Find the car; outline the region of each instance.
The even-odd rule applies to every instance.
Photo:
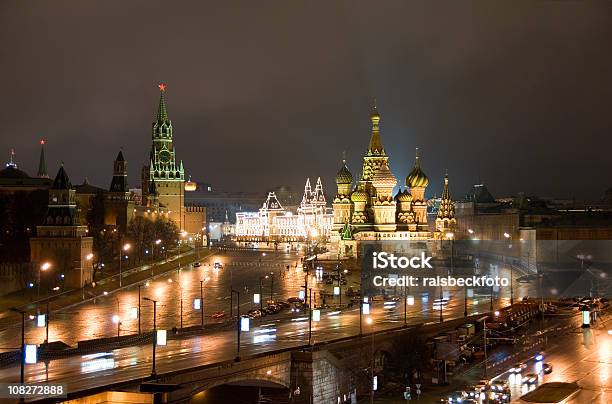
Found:
[[[225,312],[223,311],[217,311],[212,314],[212,318],[217,319],[223,318],[225,316]]]
[[[280,309],[285,308],[287,308],[291,305],[288,303],[283,301],[279,301],[274,304],[280,308]]]
[[[553,366],[549,363],[544,363],[542,369],[545,374],[550,374],[553,370]]]
[[[219,262],[215,262],[214,264],[214,268],[217,269],[223,268],[223,265]]]
[[[289,303],[300,303],[304,300],[297,297],[291,297],[287,299],[288,304]]]
[[[250,310],[247,312],[247,316],[252,319],[262,317],[262,314],[260,310],[256,309],[252,310]]]
[[[522,383],[525,384],[530,385],[537,384],[538,380],[538,375],[534,373],[529,373],[522,377]]]
[[[510,403],[511,399],[511,394],[509,389],[507,392],[491,392],[489,399],[489,403],[492,404],[505,404]]]
[[[464,391],[455,391],[449,395],[446,401],[446,402],[451,403],[463,403],[466,398],[467,400],[467,393]]]
[[[474,386],[474,391],[478,392],[476,393],[481,393],[487,391],[489,387],[489,381],[487,380],[481,380],[475,385]]]
[[[535,275],[525,275],[517,278],[517,281],[520,283],[529,283],[537,278],[536,277]]]
[[[516,364],[511,368],[510,367],[509,372],[513,374],[520,374],[524,370],[527,368],[527,364],[523,362],[520,362]]]
[[[199,262],[195,262],[191,265],[194,267],[200,267],[201,265],[201,263]]]
[[[498,379],[493,381],[490,384],[490,388],[492,392],[496,392],[496,393],[508,391],[509,390],[509,386],[507,380]]]

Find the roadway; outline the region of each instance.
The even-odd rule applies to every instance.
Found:
[[[218,321],[209,317],[211,313],[222,310],[229,311],[229,291],[232,286],[241,291],[241,312],[260,306],[252,303],[252,293],[259,293],[259,278],[274,272],[274,299],[296,296],[304,283],[304,274],[299,265],[299,256],[294,253],[276,252],[238,252],[226,251],[207,258],[199,268],[188,267],[168,273],[151,280],[141,288],[141,295],[159,300],[157,328],[168,329],[179,326],[181,293],[183,302],[183,323],[184,327],[200,324],[200,312],[192,309],[192,300],[200,295],[200,280],[206,280],[204,291],[204,304],[207,324]],[[26,366],[26,382],[49,381],[67,384],[70,392],[147,376],[151,370],[151,347],[147,345],[123,348],[104,353],[69,357]],[[117,335],[117,325],[112,322],[113,314],[121,317],[120,334],[136,333],[138,320],[130,318],[130,310],[138,305],[138,288],[131,287],[73,308],[52,313],[50,332],[50,341],[60,340],[73,345],[79,340]],[[168,345],[157,349],[157,372],[161,373],[231,359],[236,356],[236,333],[233,326],[187,338],[169,340]],[[291,313],[287,311],[251,321],[251,331],[242,333],[241,355],[246,355],[283,348],[302,345],[308,342],[308,316],[303,313]],[[357,307],[339,312],[333,309],[324,310],[320,322],[313,322],[312,342],[317,342],[354,335],[359,333],[359,311]],[[407,307],[408,324],[439,321],[439,310],[433,308],[434,299],[440,293],[434,288],[417,291],[414,305]],[[373,324],[362,323],[365,332],[399,326],[404,322],[403,304],[400,300],[393,309],[383,309],[382,302],[375,303],[372,310]],[[464,308],[463,289],[451,289],[449,302],[443,308],[444,319],[463,317]],[[477,293],[468,300],[468,313],[472,314],[489,311],[489,296]],[[40,344],[44,339],[44,328],[36,328],[33,320],[28,322],[26,342]],[[18,345],[19,332],[16,326],[0,332],[2,347]],[[14,382],[19,380],[19,365],[0,369],[0,382]],[[152,329],[152,309],[149,302],[142,305],[141,329],[148,330]],[[332,286],[316,281],[314,274],[308,283],[315,292],[325,289],[329,292]],[[495,307],[507,305],[509,296],[503,290],[501,295],[496,297]],[[263,279],[263,297],[268,298],[272,284],[270,279]],[[515,298],[527,294],[527,286],[516,284]],[[502,276],[509,276],[509,270],[494,268]],[[222,269],[214,269],[214,262],[223,263]],[[358,280],[349,277],[349,286]]]

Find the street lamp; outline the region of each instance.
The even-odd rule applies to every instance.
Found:
[[[510,264],[510,303],[512,307],[514,301],[513,296],[513,266],[511,261]],[[511,236],[509,233],[505,232],[503,233],[504,237],[508,240],[511,240]],[[512,247],[510,243],[508,248]]]
[[[131,247],[130,243],[126,243],[120,248],[119,253],[119,287],[122,287],[122,267],[123,251],[127,252]]]
[[[271,286],[270,295],[270,299],[273,304],[274,301],[273,297],[274,285],[274,273],[272,272],[270,272]]]
[[[120,318],[118,314],[116,314],[112,316],[112,322],[115,324],[117,324],[117,337],[121,336],[120,335],[120,327],[121,323]]]
[[[237,296],[237,318],[236,322],[237,338],[237,354],[235,359],[236,361],[240,361],[240,336],[241,328],[240,307],[240,292],[233,289],[231,291],[231,295],[236,294]]]
[[[85,287],[83,277],[84,274],[83,273],[84,270],[81,264],[80,278],[80,282],[82,293],[82,300],[86,299],[85,298]],[[92,262],[94,255],[93,253],[89,253],[85,258],[86,258],[86,262],[87,260],[92,266]]]
[[[52,265],[48,262],[44,262],[39,266],[38,277],[38,290],[37,295],[39,299],[40,295],[40,291],[41,277],[41,271],[47,271],[51,266]]]
[[[156,375],[156,350],[157,340],[156,317],[156,309],[157,301],[147,297],[143,297],[143,299],[149,301],[153,303],[153,334],[152,357],[152,366],[151,377],[155,377]]]
[[[13,306],[10,310],[17,313],[20,313],[22,317],[21,338],[21,358],[20,363],[21,361],[20,374],[20,383],[24,385],[25,359],[25,311],[14,307]],[[20,401],[23,402],[23,400]]]
[[[262,286],[262,280],[264,279],[268,279],[270,275],[266,275],[262,277],[259,277],[259,295],[260,311],[263,311],[263,301]]]
[[[154,268],[155,256],[154,252],[155,252],[154,248],[154,244],[158,246],[158,250],[159,252],[159,245],[160,245],[162,241],[161,239],[158,239],[151,243],[151,267],[150,265],[151,273],[151,277],[155,276],[154,275]]]

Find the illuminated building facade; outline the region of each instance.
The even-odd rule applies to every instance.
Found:
[[[380,116],[375,106],[371,119],[372,129],[367,151],[363,158],[361,175],[356,181],[344,161],[336,176],[337,192],[333,202],[333,239],[351,249],[360,240],[425,240],[444,237],[453,230],[456,223],[454,216],[454,206],[448,187],[448,176],[445,177],[444,193],[433,232],[430,227],[427,216],[428,201],[424,195],[430,180],[421,168],[421,158],[417,149],[414,167],[405,179],[406,189],[401,189],[393,196],[393,191],[397,184],[397,179],[390,169],[389,158],[383,146],[380,131]]]
[[[333,221],[333,213],[327,206],[320,177],[318,178],[313,192],[309,179],[307,179],[302,200],[295,213],[287,210],[282,206],[274,192],[269,192],[266,200],[258,212],[236,212],[235,238],[239,241],[276,241],[280,242],[303,241],[310,237],[330,238]]]

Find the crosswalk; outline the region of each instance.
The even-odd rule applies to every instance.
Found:
[[[288,264],[291,268],[291,263],[268,262],[267,261],[257,262],[248,261],[248,262],[243,261],[241,262],[234,262],[226,264],[225,266],[229,266],[252,267],[269,267],[286,268]]]

